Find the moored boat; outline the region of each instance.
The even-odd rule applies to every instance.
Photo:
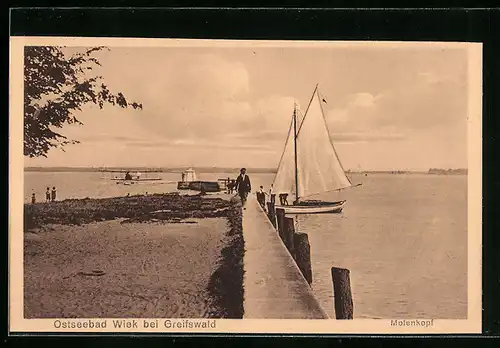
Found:
[[[297,107],[295,103],[292,118],[284,148],[273,184],[273,190],[280,199],[274,207],[284,209],[285,214],[306,214],[341,213],[347,200],[331,202],[312,199],[318,195],[360,185],[353,185],[347,176],[332,142],[323,110],[322,102],[326,102],[325,98],[320,96],[317,85],[305,113],[300,123],[297,120]],[[288,204],[289,195],[292,205]]]
[[[276,205],[276,208],[283,208],[286,214],[311,214],[334,213],[341,213],[343,209],[346,201],[344,200],[336,202],[319,202],[321,203],[303,201],[298,204],[285,206]]]

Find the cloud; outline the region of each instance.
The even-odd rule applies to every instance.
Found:
[[[240,62],[228,60],[214,54],[202,54],[197,57],[195,63],[190,65],[186,70],[186,79],[180,80],[189,84],[194,82],[197,88],[192,90],[202,93],[201,97],[208,99],[209,96],[219,99],[220,97],[227,98],[227,100],[238,100],[238,98],[245,98],[249,91],[249,75],[244,65]]]
[[[206,150],[227,149],[239,149],[246,150],[244,149],[261,150],[274,150],[271,146],[267,144],[244,143],[221,141],[211,141],[204,139],[198,139],[188,138],[186,139],[176,139],[168,140],[164,139],[154,140],[135,140],[129,143],[130,145],[138,147],[149,148],[155,148],[168,146],[169,147],[174,147],[181,150],[188,148],[197,148]]]
[[[274,151],[272,144],[260,142],[252,137],[251,134],[242,134],[242,137],[224,136],[216,140],[212,140],[205,138],[170,138],[158,137],[118,136],[104,136],[100,135],[92,136],[85,136],[78,139],[85,143],[103,146],[113,146],[118,145],[122,147],[126,147],[135,149],[174,148],[178,151],[190,148],[193,149],[213,150],[222,149],[229,149]]]
[[[419,78],[420,78],[424,81],[431,84],[437,83],[444,80],[444,79],[431,72],[422,72],[418,73]]]
[[[243,132],[226,134],[226,138],[244,141],[252,140],[257,141],[269,141],[284,140],[289,129],[274,130],[262,129],[261,130],[248,132]]]
[[[119,135],[110,135],[106,133],[99,133],[97,134],[83,135],[79,136],[79,141],[84,142],[115,142],[120,143],[118,142],[127,143],[131,143],[141,140],[136,137]]]
[[[70,126],[64,130],[71,139],[79,140],[83,143],[93,143],[108,148],[114,144],[131,149],[135,148],[150,149],[161,147],[174,148],[179,151],[189,148],[196,149],[258,151],[270,153],[276,152],[275,146],[277,141],[281,144],[286,136],[291,118],[295,99],[289,96],[273,95],[253,100],[250,95],[249,74],[244,64],[238,61],[222,57],[215,54],[181,54],[176,51],[161,51],[139,57],[133,53],[120,55],[121,60],[106,61],[106,55],[103,55],[102,64],[108,68],[101,71],[104,79],[113,91],[122,91],[129,99],[140,101],[145,106],[142,111],[123,109],[107,106],[102,110],[94,106],[85,107],[81,115],[84,126]]]
[[[337,109],[331,109],[325,116],[329,122],[336,125],[343,124],[347,123],[349,119],[349,111],[346,107],[346,109],[341,109],[335,108]]]
[[[51,153],[50,158],[57,162],[82,161],[86,155],[89,161],[113,162],[176,163],[183,161],[243,164],[253,156],[256,162],[274,163],[278,159],[290,125],[294,102],[308,103],[312,86],[319,81],[328,103],[323,105],[332,138],[347,157],[369,164],[372,157],[385,156],[387,163],[417,160],[424,163],[426,158],[417,159],[409,149],[439,144],[445,157],[452,145],[460,147],[466,134],[467,68],[466,59],[452,52],[429,52],[423,49],[387,51],[362,49],[355,52],[346,49],[332,55],[329,50],[295,50],[291,55],[283,48],[262,50],[256,55],[242,49],[158,48],[143,48],[138,49],[118,48],[98,53],[103,67],[96,71],[113,91],[124,93],[128,99],[143,103],[143,111],[106,107],[102,111],[95,107],[86,108],[79,115],[85,126],[67,126],[60,132],[72,139],[82,140],[82,144],[67,147],[67,155]],[[379,157],[372,162],[382,162]]]
[[[232,129],[246,126],[252,113],[252,107],[248,101],[249,83],[249,74],[244,65],[240,62],[224,58],[220,55],[203,53],[197,51],[145,49],[142,55],[135,51],[120,52],[120,61],[112,58],[103,54],[102,64],[107,68],[101,71],[104,79],[113,90],[122,91],[129,99],[141,102],[144,108],[140,116],[144,121],[140,127],[153,134],[169,138],[187,134],[196,137],[211,136],[215,137]]]
[[[389,90],[376,94],[366,92],[353,94],[347,97],[347,102],[344,106],[327,110],[327,119],[331,129],[337,132],[374,132],[390,134],[395,132],[399,133],[424,132],[436,127],[443,126],[451,127],[456,123],[466,118],[467,107],[467,90],[465,82],[459,75],[454,78],[441,77],[435,73],[418,73],[410,83],[400,88]]]
[[[446,73],[438,73],[434,71],[428,71],[424,72],[420,72],[417,74],[419,79],[425,83],[427,84],[448,83],[460,83],[461,78],[464,77],[459,74],[455,74],[451,75]]]
[[[290,123],[292,118],[295,99],[293,97],[287,96],[274,95],[267,98],[259,99],[255,104],[255,113],[257,117],[257,121],[260,125],[261,129],[265,129],[269,131],[282,131],[287,132]]]
[[[403,140],[407,137],[403,134],[385,133],[357,133],[351,132],[353,133],[332,133],[330,134],[333,141],[337,143],[373,142],[382,141],[398,141]]]
[[[350,96],[349,105],[349,107],[371,107],[375,105],[376,100],[380,98],[380,95],[376,96],[373,95],[369,93],[357,93],[355,94]]]

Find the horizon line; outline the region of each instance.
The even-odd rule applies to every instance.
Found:
[[[96,170],[111,169],[180,169],[187,168],[210,169],[238,169],[243,167],[237,166],[199,166],[195,165],[187,166],[144,166],[139,165],[135,166],[24,166],[24,169],[92,169]],[[387,172],[394,171],[417,172],[435,170],[467,170],[467,167],[428,167],[424,168],[396,168],[376,169],[348,168],[344,171],[349,172]],[[252,167],[246,166],[246,170],[271,170],[276,171],[277,167]]]

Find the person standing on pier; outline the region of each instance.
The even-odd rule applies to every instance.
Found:
[[[288,194],[289,193],[281,193],[280,195],[279,193],[280,205],[284,206],[285,205],[289,205],[287,200]]]
[[[274,206],[275,203],[275,199],[276,193],[275,195],[273,184],[271,184],[270,187],[269,191],[270,201]]]
[[[238,193],[241,199],[242,205],[245,205],[247,198],[249,192],[251,192],[251,185],[249,177],[246,173],[246,168],[242,168],[240,171],[240,174],[237,179],[235,185],[236,190]]]
[[[260,186],[260,190],[257,193],[257,198],[260,204],[265,211],[266,208],[266,195],[268,195],[268,192],[264,191],[263,186]]]

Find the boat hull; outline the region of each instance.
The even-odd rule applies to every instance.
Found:
[[[213,192],[220,192],[221,190],[219,185],[218,182],[200,181],[193,181],[189,183],[189,189],[192,190],[196,191]]]
[[[314,214],[341,213],[345,205],[346,201],[341,201],[337,202],[323,202],[320,204],[315,204],[293,205],[284,205],[286,206],[279,205],[275,205],[275,209],[284,209],[285,213],[289,215],[304,214]]]
[[[198,181],[192,181],[188,182],[184,181],[180,181],[178,182],[177,183],[177,189],[180,190],[191,190],[195,191],[216,192],[220,192],[221,190],[220,186],[218,182]]]
[[[177,189],[182,190],[189,190],[189,184],[191,183],[183,181],[179,181],[177,185]]]

